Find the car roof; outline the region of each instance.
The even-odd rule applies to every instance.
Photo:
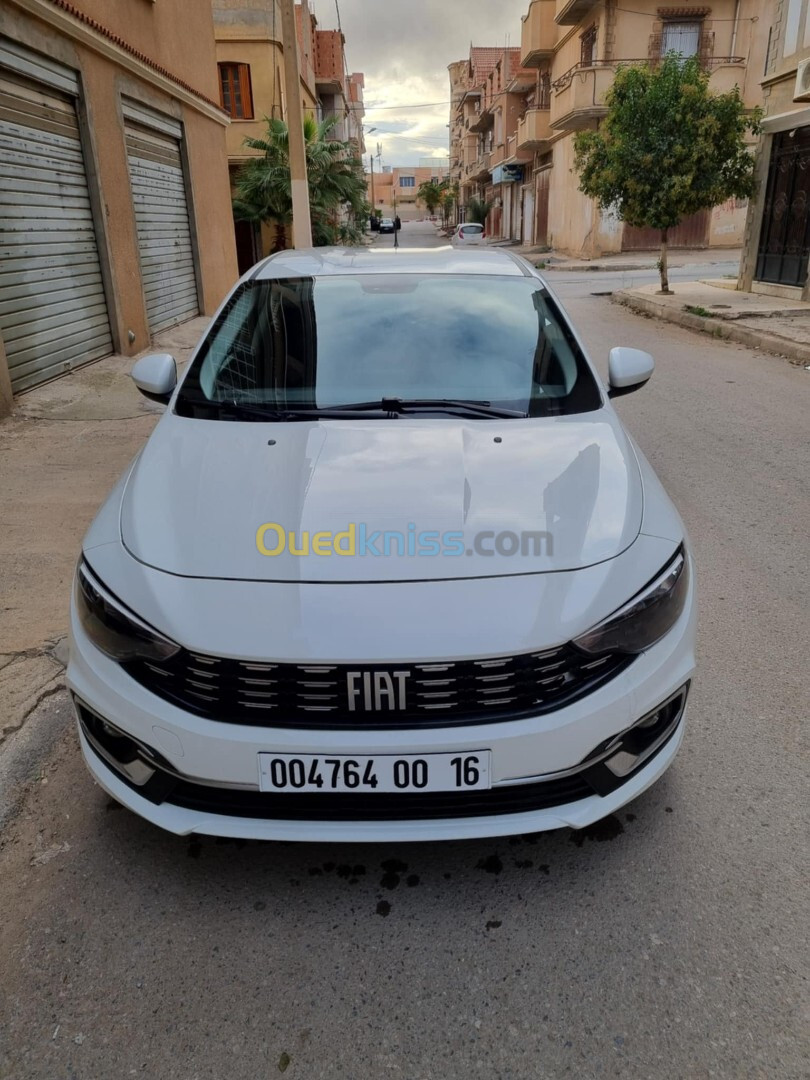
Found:
[[[535,277],[529,264],[506,251],[486,247],[466,250],[449,246],[429,249],[357,248],[320,248],[282,251],[260,262],[248,276],[255,280],[269,280],[283,278],[333,276],[356,274],[432,274],[493,275],[515,277]]]

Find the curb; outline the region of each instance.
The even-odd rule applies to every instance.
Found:
[[[41,778],[41,770],[57,743],[71,727],[72,711],[66,689],[44,701],[26,720],[22,727],[7,738],[0,752],[0,832],[19,811],[29,788],[36,780]]]
[[[612,301],[641,314],[647,315],[723,340],[740,344],[786,358],[797,366],[810,364],[810,344],[793,342],[783,337],[747,327],[737,326],[733,320],[714,319],[664,307],[651,300],[626,291],[613,294]]]

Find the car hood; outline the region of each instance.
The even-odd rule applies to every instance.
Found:
[[[610,407],[576,416],[499,422],[412,418],[272,424],[206,421],[165,414],[133,467],[123,492],[120,518],[122,542],[135,559],[161,570],[182,576],[266,581],[363,582],[435,580],[575,570],[615,557],[637,539],[642,519],[642,488],[638,462],[629,441]],[[342,554],[316,554],[313,548],[317,533],[335,537]],[[285,549],[274,556],[260,552],[256,537],[263,526],[274,526],[260,533],[265,552],[277,550],[285,533]],[[333,539],[320,537],[319,550],[331,550]],[[429,555],[438,546],[453,553]]]

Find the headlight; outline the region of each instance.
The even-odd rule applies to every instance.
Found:
[[[683,611],[687,595],[689,581],[688,564],[682,548],[657,578],[625,605],[603,622],[575,640],[574,644],[587,653],[594,654],[613,652],[636,654],[650,647],[662,638],[673,626]]]
[[[120,664],[137,659],[165,660],[178,653],[180,646],[165,638],[123,607],[104,587],[82,560],[76,571],[75,594],[76,609],[84,631],[95,645],[106,655]]]

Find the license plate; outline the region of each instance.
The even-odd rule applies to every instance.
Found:
[[[288,793],[302,792],[409,793],[490,789],[490,750],[446,754],[358,756],[324,756],[259,753],[260,790],[267,792]]]

